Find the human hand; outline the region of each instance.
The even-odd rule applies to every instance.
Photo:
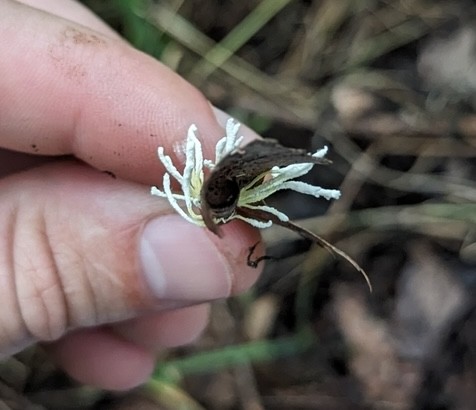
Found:
[[[224,237],[220,239],[205,229],[190,224],[174,213],[165,201],[149,195],[149,186],[160,184],[164,170],[156,156],[157,145],[164,146],[167,153],[172,153],[174,144],[184,140],[190,123],[197,125],[207,158],[212,157],[215,143],[223,134],[224,120],[198,91],[164,66],[130,47],[105,25],[77,3],[67,0],[25,0],[21,3],[10,0],[0,0],[0,226],[3,234],[0,240],[0,327],[0,357],[9,355],[35,342],[48,342],[47,348],[58,363],[77,380],[108,389],[126,389],[145,381],[153,369],[157,347],[174,346],[194,340],[206,325],[208,308],[205,302],[243,291],[254,282],[259,272],[246,266],[247,248],[259,239],[255,230],[244,224],[233,223],[223,227]],[[257,137],[251,131],[241,128],[247,140]]]

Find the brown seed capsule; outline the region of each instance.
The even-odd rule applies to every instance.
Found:
[[[201,192],[201,207],[203,220],[208,228],[218,235],[218,228],[213,218],[228,218],[236,212],[240,191],[254,181],[257,177],[263,176],[275,166],[282,167],[299,163],[329,164],[330,160],[314,157],[304,150],[285,147],[274,140],[267,139],[253,141],[245,146],[225,156],[215,167],[203,185]]]

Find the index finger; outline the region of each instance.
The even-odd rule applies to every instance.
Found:
[[[171,153],[174,143],[183,141],[190,123],[197,124],[206,153],[212,153],[214,144],[223,132],[209,103],[200,92],[162,64],[120,41],[103,35],[73,22],[56,17],[14,2],[5,2],[0,18],[0,53],[2,60],[0,67],[0,146],[21,152],[48,155],[71,154],[99,169],[110,171],[123,178],[147,184],[156,183],[162,169],[156,155],[157,146],[164,146]]]

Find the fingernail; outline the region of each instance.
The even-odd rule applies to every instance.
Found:
[[[230,293],[232,284],[230,269],[226,259],[219,252],[215,245],[208,236],[206,230],[184,221],[179,215],[169,215],[150,221],[145,227],[140,243],[140,255],[145,279],[153,294],[158,298],[165,300],[198,302],[227,297]]]
[[[210,104],[215,115],[217,121],[219,125],[225,128],[227,122],[231,117],[230,115],[218,108]]]
[[[219,125],[225,129],[227,122],[231,117],[230,115],[223,111],[217,108],[212,105],[212,109],[214,113],[216,119]],[[242,123],[239,132],[239,134],[244,136],[246,143],[254,139],[261,138],[257,133]]]

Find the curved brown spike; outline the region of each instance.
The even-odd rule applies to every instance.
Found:
[[[312,241],[325,249],[334,255],[338,255],[351,264],[356,270],[362,274],[366,281],[370,291],[372,292],[372,286],[369,278],[367,274],[356,261],[344,252],[316,234],[298,225],[291,221],[283,221],[273,214],[263,210],[258,209],[242,208],[241,207],[236,210],[238,214],[247,218],[256,219],[262,221],[268,221],[270,220],[274,223],[289,229],[297,233],[303,237]]]

